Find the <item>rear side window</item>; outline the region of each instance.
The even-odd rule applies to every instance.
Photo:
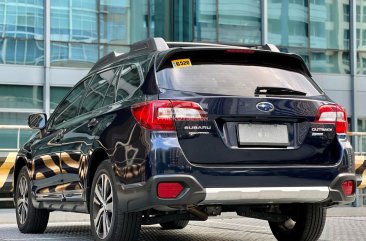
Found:
[[[143,71],[142,67],[137,63],[135,64],[130,64],[124,65],[119,78],[117,87],[116,100],[117,102],[123,100],[131,98],[139,89],[144,80]]]
[[[89,86],[88,91],[81,107],[80,114],[88,112],[101,107],[103,103],[103,100],[108,89],[111,85],[114,86],[113,82],[115,81],[115,77],[118,70],[118,66],[117,68],[110,69],[97,74]]]
[[[178,57],[169,59],[164,65],[163,69],[157,72],[157,77],[160,88],[192,92],[222,95],[247,96],[248,97],[253,96],[257,87],[278,87],[301,91],[306,93],[306,96],[317,96],[321,94],[320,89],[314,84],[312,79],[298,72],[294,71],[290,68],[286,70],[286,64],[279,65],[275,62],[272,64],[268,62],[262,65],[259,59],[254,59],[251,61],[251,55],[246,55],[228,54],[218,57],[214,55],[210,56],[197,57],[197,54],[189,55],[189,53],[184,53]]]

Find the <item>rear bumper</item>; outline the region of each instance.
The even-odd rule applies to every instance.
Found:
[[[356,185],[357,185],[356,180],[356,175],[353,173],[342,173],[337,176],[330,185],[329,189],[330,191],[328,199],[331,202],[335,202],[338,204],[344,204],[349,203],[354,201],[356,197],[355,193]],[[347,181],[350,180],[354,181],[354,188],[353,192],[355,194],[350,196],[345,196],[342,190],[341,184],[345,181]]]
[[[309,186],[275,187],[237,187],[233,188],[229,187],[221,188],[204,188],[192,175],[158,175],[151,178],[145,183],[140,183],[129,185],[119,185],[118,192],[119,202],[123,204],[123,209],[128,212],[146,210],[151,208],[168,207],[178,209],[184,209],[191,205],[238,205],[261,204],[275,204],[298,203],[323,203],[327,206],[355,201],[355,195],[349,196],[345,196],[342,191],[341,182],[348,180],[356,181],[354,173],[344,173],[337,176],[333,181],[330,186]],[[161,182],[179,182],[185,187],[177,198],[173,199],[162,199],[157,196],[157,185]]]
[[[325,186],[321,186],[317,187],[274,187],[262,188],[264,187],[256,188],[209,188],[205,189],[206,193],[206,196],[204,201],[199,204],[238,204],[249,203],[253,204],[274,203],[309,203],[320,202],[328,198],[329,194],[329,188]]]

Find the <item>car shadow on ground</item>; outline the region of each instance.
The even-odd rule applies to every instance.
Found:
[[[190,225],[182,230],[164,230],[159,226],[156,225],[152,226],[142,226],[138,241],[184,241],[188,240],[197,241],[209,240],[212,241],[247,241],[258,240],[259,236],[264,240],[275,240],[271,234],[254,230],[248,231],[215,227],[216,228],[210,228],[206,226],[199,227],[198,225]],[[93,240],[93,238],[90,229],[90,225],[69,225],[63,226],[52,226],[47,228],[42,237],[43,238],[49,238],[53,236],[68,238],[80,240]]]

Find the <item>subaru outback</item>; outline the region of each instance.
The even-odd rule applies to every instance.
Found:
[[[266,220],[277,240],[318,240],[326,222],[326,208],[354,201],[355,195],[355,180],[352,149],[346,134],[348,125],[346,110],[331,100],[314,81],[304,61],[298,55],[279,52],[274,45],[244,47],[209,44],[166,42],[159,37],[138,42],[132,45],[129,52],[124,54],[112,53],[99,60],[85,77],[67,94],[49,118],[43,113],[29,115],[28,125],[39,131],[20,150],[17,156],[14,173],[14,198],[18,228],[22,233],[41,233],[46,229],[50,211],[90,213],[91,230],[96,240],[134,240],[138,238],[141,225],[160,224],[163,229],[181,229],[187,226],[190,220],[202,221],[225,212],[234,212],[241,216]]]

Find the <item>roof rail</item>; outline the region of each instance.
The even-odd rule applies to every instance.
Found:
[[[164,39],[160,38],[149,38],[135,43],[130,46],[130,50],[129,53],[144,52],[161,51],[169,49],[169,48]],[[100,59],[96,62],[89,72],[90,73],[100,69],[107,66],[111,64],[120,56],[124,53],[111,52]]]
[[[138,52],[143,51],[148,52],[157,51],[161,51],[168,50],[169,48],[169,47],[163,38],[157,37],[159,38],[148,38],[148,39],[137,42],[131,45],[130,50],[130,52]]]
[[[280,52],[280,51],[275,45],[271,44],[263,44],[265,45],[250,47],[252,48],[262,50],[266,50],[274,52]]]
[[[244,48],[249,48],[261,50],[265,50],[275,52],[280,52],[278,48],[275,45],[271,44],[267,44],[259,46],[242,46],[223,44],[208,43],[192,42],[167,42],[167,44],[170,48],[177,47],[225,47]]]
[[[106,55],[97,61],[90,70],[89,73],[90,73],[101,68],[110,64],[113,63],[113,60],[116,60],[118,56],[122,55],[124,53],[118,53],[114,51]]]
[[[167,42],[167,44],[170,48],[179,47],[239,47],[237,46],[227,45],[211,43],[207,43],[193,42]]]

